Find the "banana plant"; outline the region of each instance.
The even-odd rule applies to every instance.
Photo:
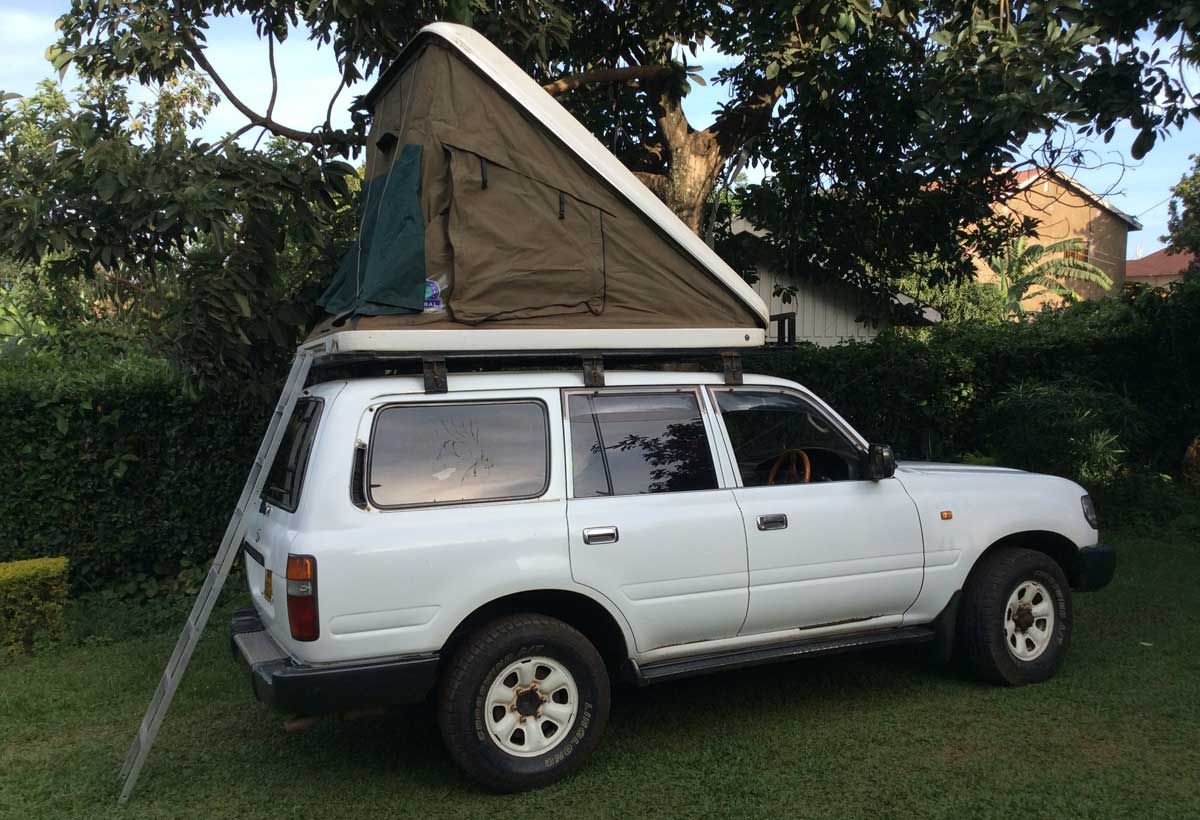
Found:
[[[1076,238],[1066,239],[1043,246],[1037,243],[1028,243],[1025,238],[1018,238],[1010,243],[1004,255],[987,259],[986,264],[994,276],[994,284],[1002,294],[1008,313],[1021,316],[1024,312],[1023,301],[1044,296],[1052,296],[1064,301],[1080,301],[1083,297],[1075,288],[1078,283],[1093,284],[1107,291],[1113,287],[1113,281],[1104,271],[1077,256],[1085,247],[1082,241]]]

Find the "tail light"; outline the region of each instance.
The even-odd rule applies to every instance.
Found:
[[[314,557],[306,555],[289,555],[287,561],[287,607],[289,623],[292,638],[298,641],[315,641],[319,636],[319,625],[317,611],[317,592],[316,561]]]

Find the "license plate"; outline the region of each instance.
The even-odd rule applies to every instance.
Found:
[[[270,570],[265,570],[263,589],[263,596],[267,602],[272,600],[273,591],[272,574]]]

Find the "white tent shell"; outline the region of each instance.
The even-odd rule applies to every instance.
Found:
[[[471,65],[527,116],[548,130],[566,149],[609,186],[696,265],[741,302],[759,320],[757,326],[741,328],[719,327],[695,328],[437,328],[355,329],[351,324],[311,338],[307,345],[329,353],[367,351],[444,352],[603,350],[725,349],[762,346],[769,321],[768,309],[756,292],[545,90],[482,35],[468,27],[437,22],[422,29],[366,98],[368,105],[379,90],[389,85],[393,71],[404,66],[412,52],[433,37]]]

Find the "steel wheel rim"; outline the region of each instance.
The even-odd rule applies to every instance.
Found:
[[[500,671],[488,688],[484,704],[485,722],[492,741],[504,752],[517,757],[536,757],[554,749],[566,739],[578,713],[579,698],[577,685],[569,670],[559,661],[543,656],[531,656],[513,662]]]
[[[1055,611],[1054,602],[1049,590],[1044,584],[1033,580],[1026,580],[1019,583],[1010,596],[1005,611],[1005,643],[1011,655],[1019,661],[1028,662],[1035,660],[1044,653],[1052,641],[1055,624]]]

